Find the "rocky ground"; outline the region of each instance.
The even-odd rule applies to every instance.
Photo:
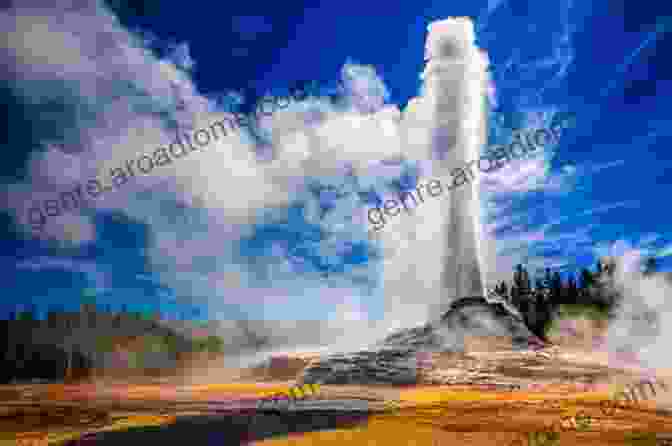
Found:
[[[0,444],[62,444],[88,433],[89,444],[206,444],[350,444],[381,445],[496,444],[516,446],[539,444],[620,445],[655,445],[672,438],[672,419],[667,409],[672,407],[672,373],[658,369],[655,378],[669,384],[639,401],[606,410],[600,405],[624,387],[639,380],[644,372],[636,367],[615,368],[609,354],[591,349],[591,343],[560,342],[543,346],[512,316],[496,326],[482,317],[493,309],[474,301],[431,324],[397,333],[365,351],[320,356],[307,354],[269,363],[264,367],[222,373],[227,383],[197,385],[174,381],[135,383],[103,382],[73,385],[45,384],[0,387]],[[273,410],[255,411],[257,399],[304,382],[321,382],[318,400],[301,401]],[[456,324],[469,327],[473,336],[454,337]]]
[[[659,391],[656,396],[632,406],[625,406],[605,416],[598,403],[614,394],[619,383],[624,385],[638,380],[637,371],[608,368],[605,359],[585,351],[555,347],[537,351],[488,350],[459,353],[434,353],[432,366],[418,372],[419,383],[405,386],[382,384],[322,384],[318,398],[326,406],[321,409],[254,412],[254,397],[285,389],[297,382],[272,380],[213,385],[189,386],[167,383],[136,385],[109,383],[105,384],[6,386],[0,389],[4,403],[1,408],[0,429],[6,444],[41,444],[57,444],[85,432],[99,432],[91,444],[145,444],[165,438],[167,442],[181,437],[190,444],[211,444],[212,438],[229,439],[224,444],[276,444],[304,444],[328,444],[345,441],[366,444],[486,444],[511,444],[550,427],[556,419],[582,411],[592,418],[589,429],[580,432],[570,429],[559,434],[562,444],[647,444],[631,442],[627,435],[672,434],[672,419],[664,409],[672,402],[671,392]],[[344,402],[339,410],[330,401]],[[672,380],[661,373],[659,379]]]

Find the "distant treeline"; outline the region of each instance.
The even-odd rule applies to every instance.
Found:
[[[62,312],[50,311],[44,320],[37,319],[34,308],[11,315],[9,320],[0,320],[0,382],[4,383],[12,381],[82,379],[92,376],[102,376],[120,374],[142,376],[172,374],[183,360],[215,355],[223,352],[224,340],[195,325],[185,333],[180,333],[168,327],[158,314],[151,318],[142,317],[139,313],[99,311],[91,305],[83,305],[80,312]]]
[[[620,297],[614,285],[615,262],[609,259],[600,259],[597,263],[594,271],[585,268],[580,271],[577,280],[572,272],[563,279],[559,272],[553,272],[548,268],[534,279],[534,284],[526,268],[520,264],[515,268],[512,280],[508,282],[501,282],[495,287],[495,291],[519,310],[529,328],[537,335],[545,339],[547,330],[552,319],[561,305],[577,305],[594,308],[596,313],[608,318]],[[648,258],[643,265],[643,272],[645,276],[656,272],[657,266],[655,258]],[[650,317],[654,315],[644,315]]]

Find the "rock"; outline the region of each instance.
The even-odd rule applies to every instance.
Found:
[[[382,383],[413,384],[423,381],[439,380],[444,382],[449,378],[424,377],[434,366],[430,352],[460,352],[465,350],[465,338],[484,338],[486,343],[496,338],[508,338],[510,347],[521,348],[543,345],[542,341],[532,334],[526,326],[519,315],[509,309],[505,302],[490,301],[480,296],[456,300],[447,312],[437,321],[422,326],[398,331],[373,345],[371,349],[348,354],[334,354],[312,361],[304,370],[300,380],[304,383],[337,384],[363,384]],[[491,375],[476,370],[471,373],[485,379]]]

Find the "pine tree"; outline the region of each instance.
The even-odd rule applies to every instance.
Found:
[[[578,289],[575,278],[573,273],[568,277],[567,291],[568,303],[574,304],[578,303],[579,299]]]
[[[49,305],[47,311],[47,326],[50,328],[55,328],[56,326],[57,313],[56,308],[54,305]]]
[[[649,276],[657,271],[658,267],[658,263],[656,258],[654,257],[649,257],[645,260],[642,272],[644,276]]]
[[[593,275],[587,268],[582,268],[580,275],[580,288],[578,292],[579,300],[583,303],[588,304],[592,303],[592,296],[594,292],[594,287],[595,279]]]
[[[526,312],[529,305],[529,301],[531,292],[531,285],[529,275],[527,271],[520,263],[517,267],[516,275],[515,273],[514,277],[515,285],[517,289],[518,294],[519,308],[521,308],[523,312]]]
[[[545,338],[544,328],[550,316],[548,297],[548,290],[545,285],[545,280],[541,277],[536,277],[534,290],[531,291],[528,299],[531,306],[529,309],[526,320],[528,326],[534,334],[543,339]]]
[[[518,264],[515,269],[512,290],[512,304],[519,310],[528,326],[532,326],[536,325],[536,297],[532,292],[529,274],[522,264]]]
[[[502,280],[502,282],[496,284],[494,288],[495,293],[499,296],[505,301],[509,301],[508,291],[506,286],[506,282]]]
[[[523,268],[522,273],[522,283],[523,287],[522,288],[524,294],[529,294],[531,291],[531,281],[528,272],[525,268]]]
[[[510,300],[509,297],[509,291],[507,285],[507,284],[504,280],[501,284],[501,295],[505,297],[507,299],[505,300]]]
[[[36,308],[34,304],[30,304],[32,305],[28,305],[28,309],[20,312],[18,318],[19,320],[26,321],[35,321],[36,319]]]
[[[581,269],[580,278],[580,285],[582,289],[588,289],[592,287],[594,283],[594,278],[590,271],[586,268]]]
[[[544,284],[545,288],[549,289],[550,290],[552,288],[553,280],[550,267],[545,269]]]
[[[517,264],[513,277],[513,281],[511,289],[511,301],[514,306],[520,310],[521,310],[522,299],[523,289],[523,267],[521,264]]]
[[[509,302],[516,308],[518,308],[519,302],[519,293],[515,285],[516,284],[512,284],[510,289],[509,292]]]
[[[557,307],[562,302],[563,298],[563,293],[564,285],[560,274],[556,271],[552,276],[550,288],[550,296],[551,302],[553,307]]]

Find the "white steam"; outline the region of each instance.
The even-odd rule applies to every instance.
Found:
[[[672,284],[664,273],[645,275],[641,272],[642,260],[645,256],[644,252],[631,246],[625,242],[619,242],[611,249],[619,255],[612,256],[616,266],[613,278],[606,283],[607,288],[617,293],[621,299],[617,308],[616,317],[609,325],[605,346],[614,362],[614,366],[635,366],[650,370],[672,368],[672,359],[668,353],[669,347],[668,343],[672,336],[672,304],[669,298],[672,293]],[[630,361],[620,352],[631,352],[637,360]]]

